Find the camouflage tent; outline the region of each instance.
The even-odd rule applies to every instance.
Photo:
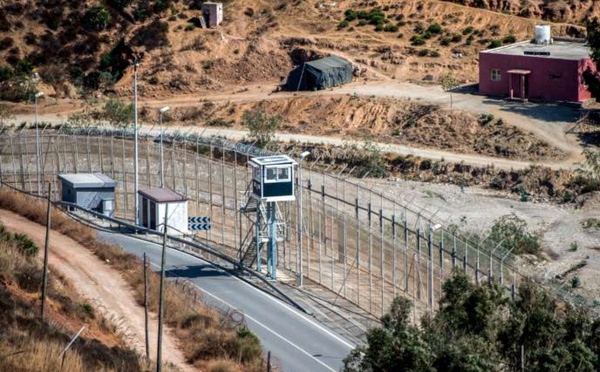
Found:
[[[352,63],[340,57],[334,56],[330,56],[322,59],[306,62],[292,70],[287,77],[285,89],[289,91],[308,90],[319,90],[341,85],[351,82],[353,76]]]

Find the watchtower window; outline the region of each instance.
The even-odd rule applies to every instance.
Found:
[[[273,166],[271,167],[265,167],[266,175],[265,182],[269,183],[270,182],[287,182],[291,181],[290,167],[286,166],[280,167]]]
[[[266,181],[275,182],[277,181],[277,168],[266,168]]]
[[[290,181],[290,175],[289,168],[287,167],[281,167],[283,168],[278,168],[278,181]]]

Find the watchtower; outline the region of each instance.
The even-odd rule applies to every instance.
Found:
[[[251,158],[248,163],[252,168],[252,179],[248,194],[248,200],[246,204],[241,210],[253,224],[253,228],[242,242],[240,247],[239,254],[240,265],[246,265],[251,266],[256,261],[258,271],[261,271],[261,261],[263,248],[266,244],[267,275],[276,280],[277,252],[277,242],[283,241],[286,236],[285,223],[277,202],[295,201],[294,173],[297,162],[288,156],[282,155]]]

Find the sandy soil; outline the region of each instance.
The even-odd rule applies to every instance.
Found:
[[[495,219],[513,213],[527,222],[529,229],[541,233],[542,247],[546,260],[535,261],[532,265],[523,268],[524,272],[544,280],[549,280],[585,260],[586,266],[569,274],[565,279],[566,286],[570,286],[570,281],[573,276],[579,276],[583,284],[573,292],[593,300],[600,300],[600,227],[585,227],[586,221],[600,220],[600,193],[589,194],[579,203],[580,207],[542,202],[521,202],[500,192],[473,187],[461,189],[459,186],[435,184],[411,181],[364,181],[365,185],[396,199],[402,204],[411,206],[411,210],[420,211],[423,216],[430,217],[446,226],[453,224],[459,225],[464,230],[482,233],[490,229]],[[572,249],[575,244],[578,249]]]
[[[52,268],[60,272],[71,281],[80,294],[93,304],[96,310],[108,319],[112,319],[128,345],[142,355],[145,355],[144,338],[144,309],[136,303],[132,290],[119,273],[102,262],[88,250],[71,239],[57,232],[52,232],[50,239],[50,251],[49,262]],[[45,227],[30,221],[14,213],[0,209],[0,220],[10,231],[26,234],[40,247],[44,247],[45,233]],[[183,371],[195,371],[195,369],[187,364],[181,351],[177,348],[175,339],[170,335],[170,330],[166,328],[163,344],[163,352],[164,360],[173,364]],[[156,353],[154,346],[157,338],[157,329],[156,314],[151,314],[150,329],[151,357]]]

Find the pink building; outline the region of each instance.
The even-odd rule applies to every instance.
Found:
[[[536,99],[554,101],[583,102],[591,98],[591,94],[585,86],[582,75],[588,66],[595,72],[595,66],[590,57],[590,48],[582,42],[565,39],[555,39],[550,43],[536,44],[529,41],[514,44],[480,52],[479,57],[479,91],[484,94],[523,99]]]

